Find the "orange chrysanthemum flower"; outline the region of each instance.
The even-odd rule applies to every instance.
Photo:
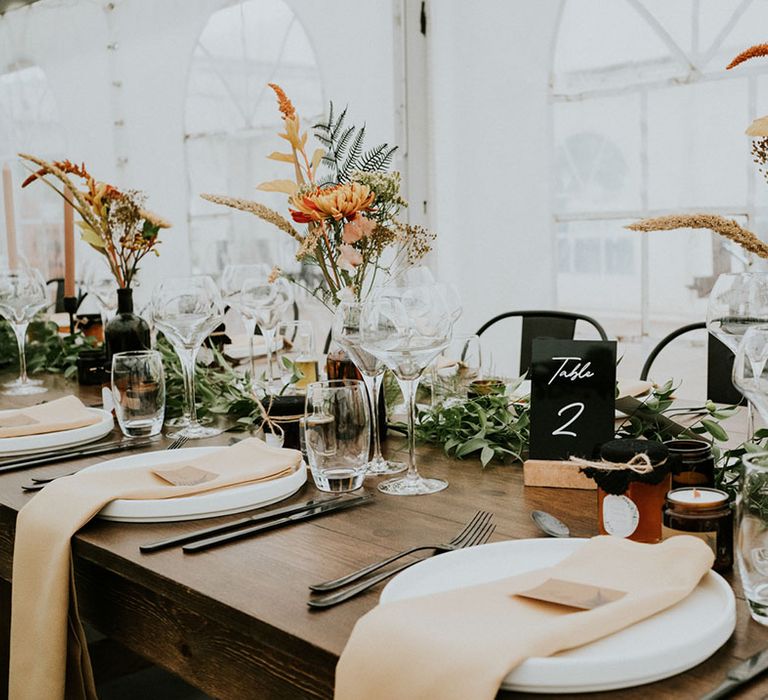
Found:
[[[271,87],[277,96],[279,110],[285,119],[292,119],[296,116],[296,112],[294,106],[281,87],[275,83],[268,83],[269,87]]]
[[[357,183],[346,183],[330,187],[314,189],[308,193],[295,195],[289,199],[289,203],[293,208],[289,210],[294,221],[301,223],[319,222],[331,218],[337,221],[343,219],[352,220],[357,214],[370,208],[373,203],[375,196],[368,186]]]
[[[731,69],[744,62],[753,58],[759,57],[768,56],[768,44],[758,44],[747,49],[736,56],[728,65],[725,69]]]

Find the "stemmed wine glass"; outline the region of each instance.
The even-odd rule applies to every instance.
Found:
[[[244,316],[254,321],[260,329],[265,341],[267,353],[267,394],[273,390],[274,380],[272,361],[274,340],[277,328],[283,314],[293,301],[293,291],[289,282],[282,277],[270,282],[268,275],[260,275],[244,280],[240,294],[240,307]]]
[[[256,377],[254,362],[253,340],[256,326],[256,321],[253,316],[246,314],[241,303],[241,294],[244,282],[248,279],[267,279],[270,273],[270,267],[262,262],[254,264],[230,264],[226,266],[223,272],[220,285],[224,303],[229,305],[239,313],[248,338],[251,376]]]
[[[739,346],[739,342],[750,326],[768,322],[768,273],[758,272],[720,274],[710,294],[707,313],[707,330],[720,340],[735,354]],[[747,436],[750,440],[754,433],[752,403],[747,396]]]
[[[418,495],[434,493],[448,487],[445,480],[421,477],[417,469],[415,453],[416,392],[423,371],[448,344],[452,335],[453,313],[443,287],[436,284],[427,286],[399,287],[384,287],[371,300],[364,303],[360,319],[361,342],[363,349],[376,356],[392,370],[397,379],[408,407],[409,443],[409,464],[406,476],[387,480],[379,484],[379,490],[390,495]]]
[[[764,421],[768,421],[768,324],[758,324],[748,328],[744,334],[738,346],[733,366],[732,379],[735,386],[754,406]]]
[[[195,365],[197,355],[203,342],[215,328],[219,326],[223,318],[223,303],[218,290],[212,279],[206,275],[186,277],[170,278],[160,283],[155,289],[152,300],[152,314],[154,322],[173,346],[181,362],[184,380],[185,398],[184,425],[168,437],[206,438],[219,434],[222,430],[201,425],[197,419],[195,399]]]
[[[373,457],[366,465],[366,473],[370,475],[390,475],[402,472],[406,469],[406,464],[386,460],[382,455],[378,422],[378,410],[380,390],[385,368],[384,362],[375,355],[363,348],[361,344],[360,321],[363,305],[359,302],[340,302],[336,311],[332,328],[332,339],[347,352],[363,377],[371,408],[374,453]]]
[[[108,322],[115,314],[117,307],[117,284],[113,275],[107,266],[100,262],[88,261],[83,272],[84,282],[87,293],[93,296],[99,309],[102,322],[102,328],[105,329]]]
[[[0,312],[12,326],[16,337],[18,346],[20,371],[19,378],[5,384],[4,395],[28,395],[47,392],[39,380],[30,380],[27,375],[25,350],[27,328],[34,316],[48,305],[45,283],[41,274],[37,269],[26,269],[0,270]]]

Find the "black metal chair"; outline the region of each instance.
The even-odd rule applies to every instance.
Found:
[[[502,313],[494,317],[482,325],[475,334],[480,336],[491,327],[504,319],[518,317],[522,318],[522,332],[520,350],[520,374],[527,372],[531,364],[532,344],[534,338],[543,337],[562,339],[574,339],[576,321],[582,321],[592,326],[597,332],[602,340],[607,340],[608,336],[600,323],[594,319],[586,315],[567,312],[547,310],[522,310]]]
[[[730,405],[743,403],[744,399],[741,394],[732,384],[731,376],[734,359],[734,354],[725,344],[715,337],[707,333],[707,397],[713,401]],[[640,378],[644,380],[648,378],[652,365],[664,348],[677,338],[690,332],[701,330],[706,330],[706,323],[699,322],[683,326],[673,331],[663,338],[650,352],[643,366]]]

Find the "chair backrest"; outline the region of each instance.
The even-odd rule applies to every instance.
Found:
[[[734,356],[733,352],[720,340],[708,333],[707,338],[707,397],[715,402],[732,405],[743,403],[744,399],[739,391],[734,387],[731,378]],[[706,323],[700,322],[680,327],[667,335],[651,350],[643,366],[640,378],[644,380],[648,378],[652,365],[662,350],[673,341],[679,337],[690,332],[706,329]]]
[[[573,339],[575,332],[576,321],[583,321],[595,328],[602,340],[607,340],[607,334],[599,322],[588,316],[574,313],[548,310],[523,310],[506,312],[493,317],[479,328],[475,335],[480,336],[493,325],[507,318],[518,317],[522,318],[522,330],[520,352],[520,365],[519,370],[521,375],[528,371],[531,363],[532,349],[532,343],[535,338],[544,337],[562,339]]]

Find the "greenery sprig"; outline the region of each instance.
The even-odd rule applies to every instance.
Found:
[[[31,322],[28,328],[26,349],[27,371],[31,374],[46,372],[62,374],[67,378],[73,378],[77,372],[76,362],[79,355],[83,350],[94,349],[96,340],[78,331],[73,335],[61,335],[56,324],[49,321],[38,320]],[[0,368],[9,370],[18,367],[18,350],[17,343],[12,327],[3,319],[0,323]]]

